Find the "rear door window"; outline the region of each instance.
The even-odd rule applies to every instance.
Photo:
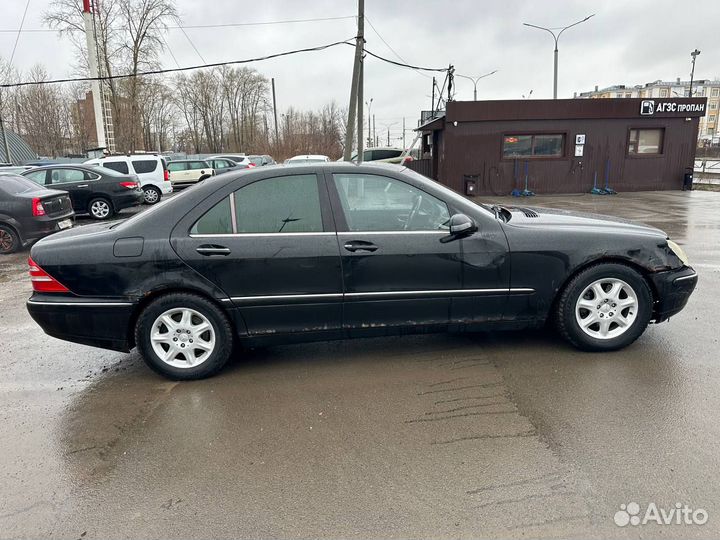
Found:
[[[77,169],[50,169],[50,184],[52,185],[72,183],[77,182],[81,182],[86,180],[85,171]]]
[[[132,163],[134,169],[136,173],[141,174],[154,172],[157,168],[157,160],[133,160]]]
[[[202,169],[209,168],[207,164],[203,161],[192,161],[194,162],[189,162],[189,169],[194,170],[198,170]]]
[[[106,161],[102,163],[102,167],[108,168],[114,170],[123,174],[128,174],[129,172],[128,164],[123,161],[116,161],[112,162]]]

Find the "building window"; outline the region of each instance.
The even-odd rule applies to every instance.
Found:
[[[658,155],[663,153],[664,128],[657,128],[655,129],[631,129],[629,138],[628,155]]]
[[[562,134],[537,134],[533,135],[505,135],[503,141],[503,158],[507,159],[518,158],[536,157],[540,158],[545,157],[562,157],[564,154],[564,142],[565,136]]]
[[[718,97],[720,94],[720,88],[713,88],[712,91],[712,97]]]
[[[632,94],[630,93],[625,93],[625,96],[623,97],[627,98],[631,98],[632,96]]]
[[[709,115],[708,122],[708,124],[713,124],[715,123],[716,115]]]
[[[711,101],[709,107],[709,109],[716,110],[718,106],[718,102],[716,101]]]
[[[668,97],[668,90],[663,88],[663,89],[660,90],[660,97]]]

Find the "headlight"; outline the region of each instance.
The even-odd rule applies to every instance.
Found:
[[[689,266],[689,260],[686,254],[682,248],[676,243],[668,239],[667,242],[668,246],[671,250],[681,261],[684,265]]]

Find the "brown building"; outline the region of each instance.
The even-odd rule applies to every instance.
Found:
[[[684,173],[692,170],[700,117],[706,113],[706,98],[659,98],[655,99],[559,100],[521,100],[449,102],[445,115],[428,122],[418,128],[422,133],[422,159],[413,163],[413,168],[460,192],[481,195],[508,195],[515,189],[524,190],[527,175],[529,190],[538,193],[578,193],[591,191],[596,176],[598,187],[604,187],[607,178],[609,186],[618,191],[682,189]]]

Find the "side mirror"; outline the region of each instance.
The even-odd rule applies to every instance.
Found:
[[[455,214],[450,218],[449,227],[451,236],[462,236],[471,234],[477,230],[477,226],[471,218],[464,214]]]

